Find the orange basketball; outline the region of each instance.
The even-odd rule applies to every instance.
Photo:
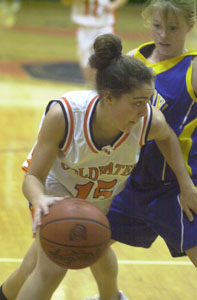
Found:
[[[103,254],[107,247],[111,237],[111,233],[109,221],[102,211],[88,201],[76,198],[65,198],[50,207],[50,211],[48,215],[43,216],[42,220],[42,224],[40,228],[40,239],[42,247],[47,256],[55,263],[62,267],[70,269],[79,269],[87,267],[96,262]]]

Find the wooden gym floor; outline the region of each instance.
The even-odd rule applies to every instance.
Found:
[[[11,272],[19,265],[22,258],[32,241],[31,234],[31,223],[26,201],[21,191],[23,175],[20,167],[36,138],[39,122],[44,108],[49,100],[60,95],[67,90],[84,88],[85,87],[58,81],[34,78],[22,69],[21,64],[28,63],[77,61],[75,47],[74,28],[70,20],[69,7],[63,7],[59,4],[23,4],[16,16],[13,15],[1,18],[0,38],[1,42],[0,55],[0,126],[1,133],[0,146],[0,163],[1,167],[0,180],[0,284],[4,281]],[[119,288],[132,300],[196,300],[197,290],[197,272],[187,258],[172,259],[163,241],[159,237],[150,250],[129,247],[118,243],[113,246],[119,261]],[[88,296],[92,296],[97,293],[97,288],[89,269],[69,272],[53,296],[52,300],[82,300]],[[125,52],[150,39],[149,35],[143,25],[139,26],[140,6],[123,8],[120,12],[117,28],[117,32],[122,38]],[[188,48],[196,48],[196,28],[189,38]],[[0,11],[0,15],[4,14]]]

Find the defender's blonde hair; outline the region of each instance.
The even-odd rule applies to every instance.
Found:
[[[164,17],[171,11],[176,15],[182,13],[188,25],[190,25],[194,23],[196,19],[196,0],[149,0],[145,5],[145,7],[142,13],[142,15],[146,22],[149,23],[153,12],[155,9],[159,10]]]

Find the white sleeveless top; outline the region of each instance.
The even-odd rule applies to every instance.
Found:
[[[91,131],[91,120],[94,110],[99,99],[96,91],[78,91],[67,93],[55,100],[50,102],[45,112],[45,115],[50,108],[58,102],[62,107],[65,117],[68,130],[58,155],[48,175],[64,185],[69,192],[74,197],[85,199],[93,203],[104,212],[107,213],[113,198],[117,194],[124,188],[127,178],[138,161],[141,147],[145,143],[150,125],[152,112],[151,106],[147,103],[147,115],[138,121],[129,133],[124,133],[115,141],[113,145],[109,145],[99,149],[95,146]],[[32,151],[23,165],[23,169],[26,171],[31,160]],[[40,124],[42,124],[44,116]]]
[[[110,0],[81,0],[79,1],[75,1],[72,7],[71,15],[72,21],[76,24],[80,26],[91,27],[105,27],[114,25],[116,20],[114,12],[108,12],[104,11],[104,6],[110,3]]]

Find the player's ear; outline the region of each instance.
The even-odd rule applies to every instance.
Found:
[[[103,100],[106,105],[111,105],[113,97],[112,96],[111,92],[109,91],[105,91],[103,94]]]
[[[194,21],[189,25],[188,30],[189,33],[193,28],[195,24],[195,21]]]

